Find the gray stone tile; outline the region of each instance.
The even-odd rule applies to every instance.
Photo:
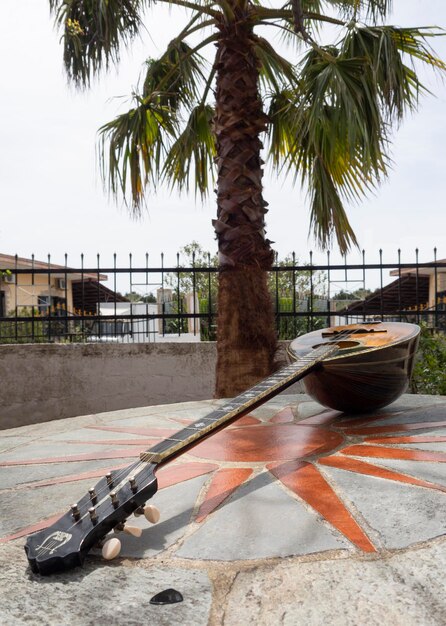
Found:
[[[117,566],[94,561],[87,562],[84,568],[48,577],[40,577],[28,572],[25,576],[25,564],[23,560],[23,550],[18,551],[17,546],[2,546],[0,550],[0,579],[2,586],[2,601],[0,605],[0,624],[7,626],[70,626],[74,624],[81,626],[140,626],[145,623],[160,626],[204,626],[208,624],[212,597],[211,584],[206,572],[172,567],[166,568],[155,567],[146,569],[127,566],[121,563]],[[167,588],[174,588],[182,593],[185,601],[172,605],[158,606],[150,605],[150,597]]]
[[[69,418],[65,418],[58,420],[49,421],[27,425],[15,428],[11,428],[6,431],[8,434],[21,436],[34,437],[40,437],[43,432],[46,435],[82,427],[83,426],[89,424],[93,424],[99,421],[96,415],[92,414]]]
[[[445,493],[368,476],[324,466],[323,471],[328,474],[332,482],[342,494],[350,500],[372,528],[379,533],[385,546],[389,548],[404,548],[414,543],[440,536],[446,532],[446,498]]]
[[[42,459],[65,456],[69,456],[81,454],[94,454],[95,452],[112,451],[118,449],[116,445],[103,445],[99,444],[86,446],[81,443],[64,443],[59,446],[45,440],[40,442],[35,442],[4,452],[0,454],[0,462],[13,461],[19,461],[35,459]],[[134,455],[137,456],[137,451]]]
[[[0,538],[14,533],[22,528],[40,521],[57,513],[65,511],[85,493],[91,485],[92,480],[87,481],[80,481],[47,487],[40,487],[0,493]]]
[[[92,428],[85,428],[56,434],[45,438],[46,441],[64,442],[65,441],[77,441],[81,442],[86,441],[90,442],[104,440],[116,440],[117,442],[121,439],[131,439],[137,441],[144,438],[147,438],[147,436],[128,433],[103,430]],[[83,448],[86,453],[90,446]],[[130,428],[131,428],[130,424],[125,424]]]
[[[446,469],[445,464],[439,463],[401,460],[387,459],[367,459],[367,461],[377,466],[382,467],[408,475],[418,479],[432,482],[446,486]]]
[[[6,437],[0,437],[0,453],[5,452],[11,449],[13,449],[21,445],[25,444],[29,442],[29,438],[25,437],[12,436]]]
[[[130,418],[123,418],[115,420],[108,420],[106,425],[116,427],[141,427],[145,428],[156,427],[175,427],[175,420],[189,419],[193,419],[204,416],[211,412],[215,408],[208,403],[193,403],[194,407],[181,409],[178,405],[169,405],[154,407],[151,409],[150,413],[142,416]]]
[[[250,626],[373,626],[441,626],[445,624],[446,604],[444,589],[444,573],[446,566],[446,541],[410,552],[398,553],[384,559],[336,559],[308,562],[282,562],[273,567],[258,567],[238,573],[225,599],[224,614],[224,624]]]
[[[422,406],[412,409],[411,407],[395,415],[375,421],[370,425],[376,426],[398,424],[408,424],[422,422],[427,422],[442,421],[446,420],[446,402],[426,406]],[[387,408],[385,413],[388,413]]]
[[[297,415],[299,421],[319,414],[325,411],[330,410],[314,401],[308,401],[306,402],[300,402],[297,407]]]
[[[176,553],[177,556],[195,559],[221,560],[225,561],[276,557],[307,554],[329,550],[354,548],[342,536],[322,522],[317,513],[308,511],[302,503],[289,497],[279,486],[270,474],[265,472],[245,483],[226,504],[212,514]]]
[[[136,518],[132,517],[128,521],[131,525],[138,526],[144,529],[141,538],[137,538],[124,534],[118,534],[122,544],[121,556],[148,557],[153,556],[164,550],[173,544],[184,535],[191,518],[196,502],[199,493],[208,476],[201,476],[196,478],[165,489],[159,490],[149,502],[158,507],[161,513],[161,519],[156,525],[150,525],[143,516]]]
[[[103,468],[105,473],[115,466],[125,464],[130,464],[130,459],[121,459],[97,460],[79,462],[42,464],[30,466],[25,465],[6,467],[0,467],[0,490],[13,488],[19,485],[25,484],[47,479],[48,480],[54,479],[59,477],[79,474],[97,469]],[[94,478],[91,482],[96,482],[100,479]]]

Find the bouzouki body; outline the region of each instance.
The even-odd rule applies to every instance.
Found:
[[[126,468],[112,471],[107,474],[75,503],[52,526],[28,536],[25,549],[32,572],[44,575],[81,565],[89,550],[106,540],[102,555],[107,559],[117,555],[119,540],[109,535],[110,531],[134,533],[139,530],[124,524],[131,514],[144,514],[149,521],[153,521],[153,507],[144,505],[157,491],[156,471],[165,464],[262,404],[302,378],[308,393],[322,404],[341,410],[357,412],[371,411],[392,402],[407,388],[419,336],[419,327],[411,324],[389,323],[372,323],[336,327],[310,333],[293,341],[290,346],[291,362],[233,399],[225,401],[217,408],[140,454],[140,458]]]
[[[315,331],[300,337],[290,343],[289,352],[291,358],[298,358],[307,353],[314,347],[334,340],[337,335],[340,339],[339,352],[323,360],[317,369],[305,376],[303,383],[306,392],[322,405],[342,411],[355,413],[373,411],[388,405],[405,392],[409,384],[419,340],[420,329],[417,325],[395,322],[377,322],[343,326]],[[344,334],[354,327],[356,332],[350,333],[345,341],[341,340]]]

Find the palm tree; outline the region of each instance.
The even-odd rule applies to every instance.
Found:
[[[276,346],[274,314],[267,287],[267,272],[273,263],[273,251],[265,233],[266,202],[262,194],[263,136],[267,142],[265,153],[275,169],[287,172],[308,189],[312,232],[323,247],[335,238],[342,253],[357,243],[343,204],[362,195],[388,175],[391,126],[417,107],[419,96],[425,90],[410,61],[420,61],[443,73],[446,67],[428,45],[429,38],[441,33],[435,28],[398,28],[384,23],[390,12],[392,0],[292,0],[276,9],[260,0],[157,0],[188,9],[187,23],[160,58],[146,60],[144,79],[139,93],[134,94],[134,107],[100,128],[100,151],[103,176],[113,194],[129,197],[128,204],[132,212],[139,213],[144,203],[144,191],[164,181],[181,190],[193,186],[202,197],[215,185],[217,200],[215,227],[219,250],[218,355],[216,397],[231,396],[273,371]],[[120,50],[141,32],[150,0],[48,0],[63,35],[64,61],[69,79],[78,87],[87,87],[93,77],[119,60]],[[293,51],[294,62],[278,53],[266,36],[278,31]],[[335,44],[320,44],[327,27],[337,30]],[[209,65],[201,52],[207,47],[216,53]]]

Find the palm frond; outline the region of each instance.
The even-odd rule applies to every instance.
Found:
[[[275,167],[286,167],[288,173],[301,180],[302,185],[308,188],[311,201],[311,224],[318,241],[326,247],[334,235],[341,250],[345,252],[356,240],[347,219],[342,199],[356,200],[368,191],[374,188],[387,173],[388,161],[386,154],[387,142],[387,127],[381,115],[380,104],[371,68],[364,58],[348,59],[338,55],[335,48],[325,48],[321,50],[311,50],[304,59],[298,89],[284,91],[274,96],[268,113],[271,121],[269,132],[271,158]]]
[[[109,0],[105,1],[91,0],[49,0],[51,12],[55,15],[55,22],[62,31],[62,35],[64,47],[64,64],[69,79],[79,86],[88,86],[93,76],[99,73],[102,68],[107,69],[111,63],[119,61],[121,47],[126,45],[138,35],[142,26],[141,19],[145,7],[149,4],[149,0]]]
[[[116,196],[121,192],[126,203],[127,199],[128,188],[130,184],[131,207],[135,215],[139,214],[143,203],[145,185],[150,183],[155,189],[161,172],[164,159],[172,139],[178,131],[176,118],[171,109],[159,103],[156,99],[152,101],[145,99],[137,98],[138,106],[119,116],[114,120],[102,126],[99,130],[99,150],[102,178],[112,194]]]
[[[195,192],[203,197],[208,193],[210,186],[214,179],[213,172],[213,162],[216,155],[216,149],[215,136],[212,129],[212,122],[214,115],[214,108],[201,102],[191,112],[185,128],[171,147],[166,157],[163,169],[163,176],[172,186],[176,186],[180,191],[184,189],[188,192],[191,176],[194,181]]]
[[[342,54],[350,58],[354,57],[366,59],[371,68],[385,116],[389,119],[401,119],[407,110],[413,110],[417,107],[420,93],[427,90],[419,80],[413,68],[404,63],[403,55],[407,55],[412,59],[416,59],[425,63],[436,69],[445,70],[446,66],[442,61],[438,59],[424,42],[426,37],[435,35],[435,31],[407,28],[398,28],[391,26],[367,27],[355,27],[349,30],[342,44]]]
[[[295,144],[298,133],[298,118],[297,109],[295,103],[295,92],[289,89],[284,89],[281,91],[277,91],[272,95],[267,113],[268,118],[270,122],[267,129],[269,149],[268,154],[274,168],[281,169],[284,164],[291,159],[293,154],[295,154]]]
[[[146,62],[147,68],[143,88],[143,96],[148,97],[157,92],[160,103],[177,110],[180,105],[188,105],[197,99],[197,93],[204,78],[203,71],[206,63],[205,59],[191,48],[186,42],[175,39],[169,45],[165,53],[158,60],[151,59]]]
[[[341,13],[344,17],[358,20],[363,17],[371,19],[374,23],[378,19],[385,18],[392,11],[393,0],[325,0]]]
[[[310,189],[311,204],[310,213],[310,226],[316,239],[323,248],[329,248],[334,235],[341,253],[345,254],[352,245],[358,245],[355,235],[347,217],[341,198],[332,178],[323,160],[316,157],[312,165]]]
[[[260,62],[260,79],[263,83],[265,87],[270,89],[275,92],[281,91],[284,85],[295,85],[298,80],[295,70],[295,66],[289,61],[277,53],[272,46],[266,39],[259,37],[256,41],[254,48],[255,53]]]
[[[386,128],[383,123],[376,86],[369,64],[365,60],[356,58],[349,59],[335,56],[336,51],[331,48],[326,50],[331,55],[326,58],[313,49],[308,55],[301,72],[301,84],[300,109],[304,114],[302,118],[304,122],[302,127],[309,136],[309,144],[318,146],[326,163],[336,162],[341,145],[347,161],[361,155],[364,171],[378,173],[382,168],[382,157],[384,144],[386,140]]]

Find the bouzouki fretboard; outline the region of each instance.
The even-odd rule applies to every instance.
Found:
[[[140,455],[140,459],[144,461],[157,464],[165,462],[212,433],[240,417],[265,402],[305,376],[325,359],[338,351],[338,346],[334,344],[328,344],[312,350],[305,355],[261,381],[246,391],[176,433],[171,437],[165,439]]]

